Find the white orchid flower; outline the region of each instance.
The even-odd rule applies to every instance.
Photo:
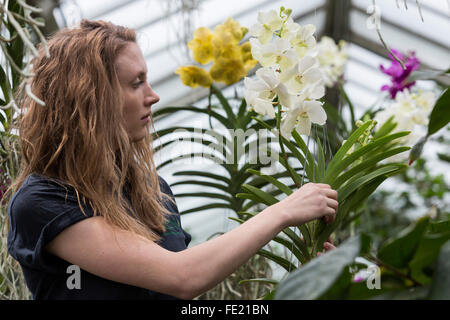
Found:
[[[304,56],[296,65],[290,69],[282,73],[280,76],[281,81],[285,84],[291,94],[299,95],[307,85],[316,84],[322,80],[322,74],[318,66],[317,60],[310,56]]]
[[[245,90],[244,96],[248,106],[250,106],[259,114],[263,115],[267,115],[272,118],[275,118],[275,114],[274,107],[272,103],[273,102],[267,99],[261,98],[260,97],[260,93],[256,91]]]
[[[412,93],[412,97],[415,101],[417,106],[421,108],[424,112],[428,114],[432,109],[435,104],[436,101],[436,97],[433,91],[423,91],[421,90],[416,93]]]
[[[291,98],[286,87],[280,80],[277,72],[272,68],[261,68],[256,71],[257,79],[252,79],[247,77],[244,79],[244,83],[246,91],[245,96],[248,105],[254,108],[256,112],[274,117],[273,103],[273,99],[277,96],[282,105],[288,108],[291,106]]]
[[[325,36],[323,36],[319,42],[316,47],[318,53],[317,57],[319,61],[321,69],[323,73],[326,86],[331,87],[336,83],[338,79],[344,72],[344,67],[348,60],[347,45],[345,41],[340,40],[338,46],[333,39]]]
[[[289,17],[285,23],[283,25],[281,31],[281,35],[280,33],[281,38],[285,39],[289,41],[293,39],[297,34],[301,28],[301,27],[297,22],[296,24],[292,18],[293,17]]]
[[[270,42],[266,44],[260,44],[256,38],[252,38],[249,40],[251,45],[252,55],[263,67],[269,67],[277,65],[283,70],[291,69],[295,64],[297,62],[298,58],[296,51],[290,47],[290,44],[288,40],[277,38]]]
[[[295,104],[295,107],[288,111],[286,116],[284,120],[281,125],[281,134],[285,137],[290,137],[291,132],[295,128],[298,133],[305,135],[310,135],[311,127],[311,123],[322,125],[326,123],[327,117],[326,113],[322,106],[322,102],[314,100],[306,101],[300,99],[299,98]]]
[[[307,54],[311,54],[310,50],[316,46],[316,40],[314,36],[315,30],[316,32],[316,27],[311,24],[307,25],[299,28],[294,36],[290,40],[291,45],[297,52],[299,57],[302,58]]]
[[[282,25],[282,20],[275,10],[271,10],[267,12],[258,12],[258,23],[254,24],[249,30],[249,34],[255,37],[257,37],[262,44],[269,42],[272,38],[274,31],[279,30]]]

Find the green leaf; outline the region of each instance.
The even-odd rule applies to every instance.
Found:
[[[444,233],[450,231],[450,220],[442,220],[440,221],[434,221],[430,222],[429,227],[429,232],[432,233]]]
[[[373,153],[368,153],[378,147],[386,144],[395,139],[405,136],[409,134],[409,132],[400,132],[390,135],[381,137],[351,153],[351,154],[345,157],[338,163],[333,167],[327,169],[325,182],[331,184],[335,181],[336,177],[349,166],[361,157],[369,154],[373,156]],[[409,147],[406,148],[409,150]]]
[[[360,236],[356,236],[347,240],[336,249],[328,252],[312,260],[301,268],[289,274],[284,280],[279,283],[275,297],[275,299],[284,300],[304,300],[317,299],[324,295],[338,281],[346,267],[353,263],[355,259],[359,254],[361,250],[361,244],[362,240]]]
[[[226,113],[229,120],[234,124],[236,121],[236,117],[233,111],[233,110],[227,100],[223,95],[221,91],[218,87],[213,84],[211,86],[212,93],[217,97]],[[234,129],[237,126],[233,126]]]
[[[213,199],[219,199],[227,201],[231,203],[234,200],[228,196],[223,194],[208,192],[196,192],[192,193],[184,193],[174,194],[175,198],[188,197],[203,197]]]
[[[271,252],[264,249],[260,249],[258,252],[258,254],[275,262],[289,272],[290,271],[295,270],[298,268],[296,266],[289,261],[272,253]]]
[[[418,221],[402,231],[398,236],[382,245],[378,253],[378,258],[385,263],[397,268],[406,268],[411,260],[413,259],[422,237],[428,226],[430,218],[426,216],[419,219]]]
[[[182,185],[191,184],[196,185],[209,187],[214,188],[221,190],[225,192],[229,192],[229,187],[222,184],[215,183],[211,182],[195,180],[184,180],[182,181],[176,182],[170,185],[170,187],[172,187],[178,185]]]
[[[247,171],[261,177],[262,178],[275,186],[287,195],[289,196],[293,191],[287,186],[283,183],[279,181],[273,177],[268,175],[261,174],[260,171],[249,169]]]
[[[162,109],[158,110],[153,113],[153,117],[155,118],[162,115],[172,113],[179,111],[191,111],[196,113],[200,113],[208,115],[210,115],[220,122],[221,123],[227,128],[234,128],[234,126],[232,122],[218,113],[214,111],[206,109],[199,108],[194,106],[182,106],[178,107],[166,107]]]
[[[424,272],[424,269],[430,265],[435,262],[439,255],[440,250],[443,244],[449,240],[450,240],[450,231],[443,234],[433,234],[425,235],[421,240],[417,250],[412,261],[408,264],[411,271],[411,275],[414,279],[423,284],[428,284],[431,280]]]
[[[222,203],[212,203],[214,204],[210,204],[193,208],[180,212],[180,215],[207,210],[219,208],[223,208],[230,209],[230,204]]]
[[[353,104],[349,98],[342,84],[339,83],[338,87],[341,94],[344,98],[347,103],[348,103],[351,116],[352,127],[354,127],[356,118],[355,119],[354,109],[355,111]]]
[[[447,241],[442,247],[438,258],[436,270],[433,276],[433,280],[431,285],[429,299],[444,300],[442,299],[449,300],[450,298],[450,241]]]
[[[437,101],[430,115],[430,118],[428,126],[428,130],[427,137],[435,133],[445,126],[450,122],[450,92],[448,88],[447,88]]]
[[[247,184],[245,184],[241,186],[244,190],[252,194],[257,197],[260,201],[268,206],[270,206],[280,201],[277,200],[277,199],[268,193],[252,186]]]
[[[391,164],[380,168],[355,180],[350,182],[338,190],[338,196],[339,202],[343,201],[353,192],[357,189],[377,178],[386,174],[397,172],[408,167],[405,165],[395,164]]]
[[[318,160],[318,177],[317,182],[322,183],[324,179],[326,168],[325,164],[325,160],[324,151],[321,143],[319,138],[317,139],[318,149],[318,156],[317,154]]]
[[[301,137],[295,129],[292,133],[292,136],[302,151],[305,156],[304,158],[299,158],[299,159],[304,166],[308,177],[311,182],[314,175],[314,171],[318,172],[317,171],[318,169],[310,151],[305,143]],[[306,164],[305,162],[305,157],[307,160]]]
[[[394,120],[394,116],[391,116],[375,133],[373,136],[375,140],[380,138],[388,134],[394,130],[397,125],[397,123],[392,120]]]
[[[371,168],[381,161],[388,158],[392,157],[394,155],[410,150],[410,147],[401,147],[393,149],[381,153],[380,154],[376,154],[359,164],[342,174],[334,181],[327,182],[335,189],[339,188],[345,182],[356,174],[362,172]]]
[[[198,176],[222,181],[226,183],[227,185],[231,184],[231,180],[229,178],[222,176],[224,175],[219,175],[202,171],[179,171],[173,174],[175,176],[180,176],[184,175],[191,176]]]
[[[325,176],[325,181],[329,181],[329,177],[333,172],[334,168],[339,165],[339,164],[353,145],[370,125],[373,121],[367,121],[367,122],[353,132],[345,143],[341,146],[328,165],[327,170]]]

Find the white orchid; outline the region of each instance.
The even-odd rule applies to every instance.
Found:
[[[255,109],[256,112],[274,117],[273,103],[273,98],[278,97],[280,103],[286,107],[290,107],[291,103],[291,98],[285,85],[280,81],[278,73],[273,69],[275,68],[262,68],[257,70],[256,73],[257,79],[253,79],[246,77],[244,80],[244,84],[246,89],[245,96],[247,104]]]
[[[289,137],[291,132],[295,128],[298,133],[305,135],[310,135],[311,128],[311,124],[313,123],[321,125],[325,124],[327,117],[325,110],[322,107],[322,103],[314,100],[310,101],[306,101],[298,99],[295,103],[293,108],[287,112],[287,114],[281,126],[281,134],[286,137]]]
[[[289,41],[279,38],[274,39],[274,41],[266,44],[262,44],[255,38],[251,38],[249,41],[251,45],[252,55],[263,67],[268,67],[272,66],[277,65],[283,70],[289,69],[295,64],[298,59],[297,55],[295,50],[290,47]]]
[[[326,36],[323,36],[319,42],[316,47],[318,53],[317,58],[324,76],[324,81],[326,86],[331,87],[337,82],[338,78],[342,75],[344,71],[344,67],[348,60],[347,47],[346,42],[341,40],[338,45],[337,45],[333,39]]]
[[[394,101],[384,109],[376,113],[374,119],[378,121],[377,128],[381,127],[389,118],[393,117],[393,121],[397,124],[393,132],[409,131],[412,132],[408,135],[399,139],[399,142],[403,145],[412,147],[415,144],[426,134],[429,120],[429,114],[435,102],[435,93],[426,91],[411,92],[406,88],[402,92],[398,92]],[[388,159],[389,162],[396,161],[405,161],[409,155],[402,153]]]
[[[290,94],[297,95],[301,94],[302,90],[307,86],[311,84],[317,85],[316,84],[322,81],[322,75],[320,70],[316,59],[310,56],[306,56],[298,61],[296,65],[290,69],[286,71],[281,73],[280,78],[286,85],[290,93]]]
[[[313,24],[309,24],[302,27],[300,27],[290,40],[291,46],[297,51],[299,58],[303,58],[306,54],[317,53],[310,50],[316,47],[316,40],[314,36],[315,30],[316,32],[316,28]]]
[[[289,41],[293,39],[301,29],[301,26],[293,21],[292,17],[289,17],[283,25],[280,33],[280,37]]]
[[[280,29],[283,22],[281,18],[275,10],[271,10],[267,12],[258,12],[258,23],[254,24],[249,30],[250,35],[256,37],[263,44],[269,42],[272,38],[275,31]]]
[[[254,91],[246,90],[244,96],[248,106],[252,106],[256,113],[263,115],[263,116],[266,115],[272,118],[276,117],[275,116],[275,112],[273,104],[271,100],[265,98],[261,98],[260,96],[260,92]]]
[[[431,91],[426,91],[420,90],[416,93],[412,93],[412,97],[415,101],[417,106],[421,108],[424,112],[428,114],[432,109],[436,101],[436,95]]]
[[[276,117],[275,101],[280,103],[283,115],[281,121],[281,130],[283,135],[288,136],[295,127],[299,133],[310,135],[311,123],[323,125],[326,121],[326,114],[319,99],[325,95],[325,88],[322,74],[315,49],[316,43],[314,33],[316,29],[314,25],[301,26],[290,17],[291,10],[281,7],[279,16],[275,11],[261,12],[258,16],[258,22],[249,31],[252,36],[256,37],[249,40],[252,47],[252,55],[263,67],[256,72],[256,79],[245,78],[245,98],[248,105],[260,114]]]

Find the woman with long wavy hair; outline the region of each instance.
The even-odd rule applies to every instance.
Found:
[[[78,27],[59,31],[48,40],[50,58],[46,56],[42,48],[33,65],[35,76],[31,83],[32,92],[46,103],[44,107],[27,97],[23,103],[19,131],[22,155],[20,174],[11,188],[14,192],[8,207],[9,218],[8,251],[21,265],[27,284],[35,299],[191,299],[213,287],[233,272],[286,227],[303,224],[314,219],[323,218],[330,222],[334,221],[337,207],[337,193],[325,184],[307,184],[286,198],[224,235],[189,248],[190,235],[182,229],[176,204],[169,186],[157,173],[153,159],[152,140],[148,125],[152,125],[151,106],[160,100],[147,81],[147,67],[133,30],[107,22],[83,20]],[[69,279],[68,270],[78,270],[79,279]]]

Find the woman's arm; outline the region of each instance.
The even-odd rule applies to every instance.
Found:
[[[213,287],[233,272],[250,258],[287,226],[299,225],[317,218],[328,216],[329,222],[333,221],[337,207],[337,193],[327,185],[315,184],[307,184],[280,202],[267,208],[241,225],[221,236],[180,252],[171,252],[148,240],[143,237],[110,225],[101,217],[94,217],[83,220],[66,229],[48,244],[47,250],[51,253],[97,276],[171,295],[184,299],[191,299]]]

